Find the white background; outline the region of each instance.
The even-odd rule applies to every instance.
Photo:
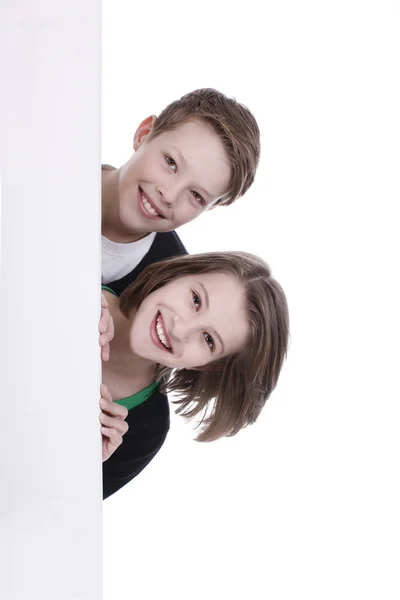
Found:
[[[399,303],[397,259],[400,139],[399,44],[400,8],[397,2],[318,1],[237,2],[217,0],[204,2],[103,0],[102,161],[120,167],[130,156],[134,131],[142,118],[161,111],[169,102],[198,87],[214,87],[250,106],[262,131],[262,157],[255,185],[234,207],[219,208],[179,231],[189,251],[240,249],[257,253],[267,260],[287,293],[291,315],[291,348],[281,379],[259,422],[233,438],[206,445],[193,442],[193,428],[175,415],[167,442],[152,464],[132,483],[104,503],[105,600],[173,598],[185,600],[238,598],[265,599],[400,599],[399,564],[399,430],[400,400],[398,379]]]
[[[102,556],[101,447],[98,421],[101,366],[98,338],[100,258],[100,39],[100,1],[24,0],[0,0],[0,177],[1,181],[0,376],[0,599],[5,600],[100,600]]]

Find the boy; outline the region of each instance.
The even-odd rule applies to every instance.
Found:
[[[151,116],[142,121],[134,135],[134,155],[119,169],[104,165],[102,169],[102,283],[119,295],[151,263],[187,252],[174,230],[218,205],[227,206],[243,195],[253,183],[260,155],[260,134],[256,121],[248,109],[215,90],[206,88],[194,91],[172,103],[157,117]],[[109,497],[140,473],[154,457],[165,441],[170,425],[168,400],[166,395],[159,391],[127,413],[126,421],[129,428],[126,434],[125,425],[119,420],[110,396],[103,392],[101,424],[112,428],[116,440],[110,457],[103,464],[103,498]],[[113,439],[103,436],[103,444],[113,445]]]
[[[134,137],[134,154],[119,170],[106,165],[102,167],[102,282],[119,295],[149,263],[187,252],[174,230],[198,217],[207,210],[219,205],[227,206],[245,193],[253,182],[260,156],[260,135],[256,121],[248,109],[215,90],[206,88],[194,91],[169,105],[158,117],[150,116],[139,125]]]

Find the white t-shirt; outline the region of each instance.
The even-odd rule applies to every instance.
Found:
[[[132,271],[140,262],[149,250],[157,233],[153,232],[140,240],[130,243],[116,243],[101,235],[102,253],[102,284],[106,284],[120,279]]]

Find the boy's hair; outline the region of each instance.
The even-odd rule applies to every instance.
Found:
[[[245,193],[253,183],[260,156],[260,133],[256,120],[248,108],[214,89],[208,88],[202,88],[189,93],[168,105],[161,113],[156,120],[149,139],[153,138],[165,131],[171,130],[185,122],[195,119],[208,123],[221,140],[227,154],[231,171],[231,177],[228,190],[215,204],[228,206]]]
[[[179,277],[203,273],[224,273],[232,275],[243,285],[245,293],[245,305],[250,331],[247,346],[238,353],[222,358],[196,370],[167,368],[158,365],[157,376],[162,382],[162,389],[177,393],[179,399],[173,402],[179,406],[176,412],[190,418],[202,412],[201,424],[203,428],[197,438],[198,441],[212,441],[224,436],[233,436],[246,426],[256,421],[266,401],[275,387],[287,352],[289,332],[289,318],[286,298],[280,285],[272,278],[269,266],[260,258],[244,252],[221,252],[179,256],[154,263],[147,267],[139,276],[120,296],[120,308],[125,317],[151,293]]]

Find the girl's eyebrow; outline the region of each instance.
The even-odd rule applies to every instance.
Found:
[[[198,285],[202,288],[204,294],[206,307],[209,312],[210,309],[210,305],[209,296],[206,288],[203,283],[197,281]],[[221,348],[221,350],[220,354],[224,354],[225,350],[224,344],[222,339],[218,332],[213,328],[213,332],[215,336],[218,340],[220,344]]]
[[[202,288],[205,298],[205,299],[207,310],[209,310],[209,298],[207,290],[204,285],[203,283],[199,282],[198,281],[198,285]]]
[[[188,166],[187,161],[179,149],[175,146],[171,145],[170,148],[178,157],[185,167],[186,169]],[[199,188],[202,193],[210,199],[216,197],[211,194],[202,186],[195,186]]]

